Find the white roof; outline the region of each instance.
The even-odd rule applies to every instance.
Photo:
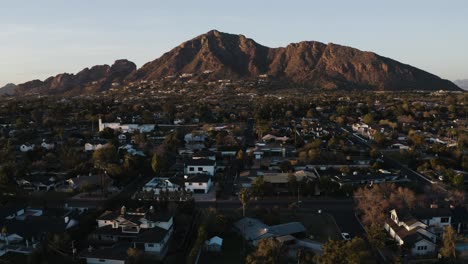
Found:
[[[206,241],[208,245],[222,245],[223,241],[223,239],[217,236],[215,236],[210,239]]]

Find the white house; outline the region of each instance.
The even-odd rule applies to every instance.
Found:
[[[435,252],[436,248],[436,235],[433,233],[427,230],[427,225],[419,221],[411,215],[410,215],[408,211],[394,209],[390,211],[390,219],[386,221],[384,227],[391,237],[394,238],[397,244],[401,246],[405,244],[410,248],[410,253],[413,255],[423,255]]]
[[[35,145],[33,144],[29,144],[25,143],[27,144],[22,144],[20,147],[20,151],[22,152],[26,152],[33,151],[35,147]]]
[[[452,211],[448,208],[439,208],[433,204],[431,208],[417,208],[411,211],[411,214],[420,221],[428,226],[428,230],[437,235],[441,236],[445,228],[451,225]]]
[[[184,141],[187,143],[204,142],[207,137],[208,137],[206,133],[204,132],[192,132],[194,133],[189,133],[184,136]]]
[[[92,238],[98,241],[116,242],[117,243],[124,241],[130,242],[132,247],[142,249],[145,253],[152,254],[159,258],[163,258],[167,252],[170,238],[173,232],[173,218],[171,213],[160,212],[156,212],[152,206],[148,208],[138,208],[134,210],[129,210],[124,206],[118,211],[106,211],[97,219],[98,229],[92,234]],[[85,251],[82,257],[87,256]]]
[[[85,151],[94,151],[99,149],[105,146],[102,144],[97,144],[85,143],[84,147],[85,149]]]
[[[210,176],[214,176],[216,169],[216,162],[215,160],[207,159],[193,159],[186,162],[184,167],[184,173],[187,174],[199,174],[201,173],[206,174]]]
[[[191,176],[190,176],[186,179],[185,184],[185,189],[194,193],[208,193],[211,188],[213,184],[210,176],[206,174],[196,174]]]
[[[153,131],[156,125],[152,124],[141,124],[143,125],[135,124],[122,124],[118,122],[108,123],[103,123],[101,118],[100,120],[99,118],[99,130],[100,132],[104,130],[106,128],[110,128],[114,130],[118,130],[123,132],[124,133],[132,133],[137,130],[138,130],[143,133],[147,133]]]
[[[210,239],[205,241],[205,243],[204,247],[206,251],[215,252],[221,252],[223,243],[223,239],[217,236],[215,236]]]
[[[119,134],[118,136],[118,140],[121,142],[125,142],[127,140],[127,136],[124,134]]]
[[[154,192],[155,195],[159,195],[160,191],[162,190],[172,192],[179,190],[181,187],[180,185],[175,183],[174,181],[169,178],[158,178],[156,177],[152,179],[142,187],[142,190],[146,192]]]
[[[48,143],[45,141],[44,140],[41,144],[41,147],[47,150],[51,150],[55,148],[55,144],[53,143]]]

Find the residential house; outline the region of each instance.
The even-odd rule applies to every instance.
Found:
[[[89,176],[83,175],[79,175],[75,177],[66,180],[66,182],[72,190],[80,190],[84,188],[82,187],[89,186],[98,186],[105,185],[113,180],[105,173],[100,173],[102,174],[90,174]]]
[[[185,181],[185,189],[194,193],[208,193],[213,185],[212,178],[211,180],[212,177],[206,174],[191,174],[193,175],[189,175]]]
[[[185,166],[184,173],[187,174],[198,174],[202,173],[206,174],[210,176],[214,176],[215,175],[216,167],[216,162],[215,160],[207,159],[193,159],[186,162],[185,161]]]
[[[92,143],[86,142],[88,143],[85,143],[84,147],[85,151],[94,151],[99,149],[105,146],[103,145],[105,144],[99,143]]]
[[[122,124],[119,122],[107,123],[103,123],[101,118],[100,120],[99,118],[99,130],[100,132],[104,130],[106,128],[111,128],[111,129],[120,131],[123,133],[132,133],[137,130],[143,133],[148,133],[154,130],[155,126],[154,124],[141,124],[143,125],[135,124]]]
[[[306,230],[304,226],[299,222],[292,222],[271,226],[269,226],[257,219],[245,217],[235,223],[234,224],[234,229],[247,241],[252,245],[256,247],[261,239],[268,238],[274,238],[282,242],[287,242],[291,243],[297,240],[301,240],[306,238]]]
[[[415,218],[424,223],[428,226],[428,230],[440,237],[443,233],[446,226],[451,226],[452,212],[449,208],[440,208],[436,205],[432,204],[430,208],[416,208],[410,211]]]
[[[107,243],[113,245],[117,243],[126,241],[131,243],[132,247],[139,249],[152,256],[161,259],[166,255],[171,237],[173,232],[173,217],[171,213],[163,212],[156,212],[152,206],[148,208],[144,207],[128,211],[124,205],[120,210],[114,211],[107,211],[97,218],[98,229],[89,238],[99,244]],[[84,258],[89,255],[85,252],[80,255]]]
[[[166,191],[172,192],[177,191],[181,188],[182,188],[180,184],[176,178],[161,178],[155,177],[145,184],[142,188],[143,191],[148,192],[154,192],[155,195],[159,195],[161,191]]]
[[[372,127],[367,124],[360,122],[361,123],[356,123],[352,125],[352,130],[361,136],[365,138],[373,140],[374,138],[373,136],[377,130],[373,129]]]
[[[22,144],[20,147],[20,151],[22,152],[26,152],[33,151],[35,147],[35,145],[33,144],[24,143],[26,144]]]
[[[0,210],[0,225],[7,232],[0,237],[0,256],[9,252],[13,252],[23,254],[31,254],[48,235],[52,233],[62,233],[78,225],[78,216],[79,212],[72,210],[64,210],[60,209],[56,210],[50,209],[30,208],[21,206],[5,207]]]
[[[203,150],[199,151],[194,154],[193,153],[192,159],[203,159],[216,160],[216,153],[212,151],[206,150]]]
[[[217,236],[215,236],[210,239],[205,241],[204,248],[206,251],[215,252],[221,252],[223,243],[223,239]]]
[[[390,211],[390,218],[386,222],[384,226],[385,230],[389,233],[392,238],[394,238],[398,245],[401,246],[405,245],[409,250],[412,255],[424,255],[434,253],[436,249],[436,235],[428,230],[427,231],[428,225],[418,220],[414,217],[406,210],[399,210],[395,209]]]
[[[85,259],[87,264],[126,264],[128,259],[127,250],[132,247],[131,243],[127,242],[120,242],[108,247],[103,247],[95,249],[91,246],[86,250],[80,253],[79,256],[81,259]]]
[[[203,143],[208,137],[208,136],[205,132],[201,131],[199,131],[195,132],[189,133],[184,136],[184,141],[189,144],[198,143]]]
[[[44,139],[42,143],[41,142],[41,147],[47,150],[51,150],[55,148],[55,144],[53,143],[47,143]]]

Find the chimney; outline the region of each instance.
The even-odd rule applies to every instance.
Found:
[[[123,206],[121,208],[121,215],[125,215],[126,213],[126,208],[127,207]]]

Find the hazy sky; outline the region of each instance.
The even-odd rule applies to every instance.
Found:
[[[420,68],[448,79],[468,78],[468,0],[441,1],[437,0],[384,0],[302,1],[206,0],[191,1],[85,0],[76,1],[58,0],[46,0],[14,1],[0,0],[0,87],[7,82],[19,83],[34,79],[41,79],[64,72],[76,72],[84,68],[99,64],[112,64],[116,59],[125,58],[135,62],[139,66],[156,58],[182,42],[213,29],[231,33],[243,34],[266,46],[277,47],[304,40],[317,40],[325,43],[332,42],[374,52]]]

